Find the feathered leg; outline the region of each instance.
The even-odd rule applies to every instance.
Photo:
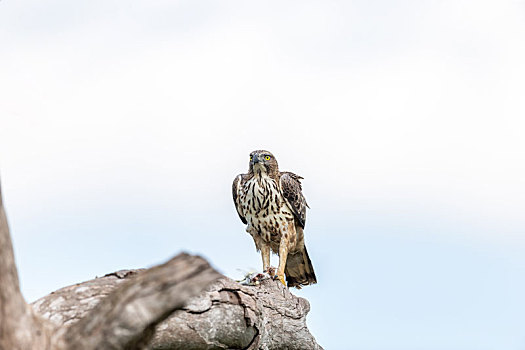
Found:
[[[288,255],[291,235],[295,235],[295,230],[293,224],[287,223],[281,231],[281,237],[279,249],[279,264],[276,277],[280,280],[282,284],[286,286],[285,277],[285,272],[286,263]]]
[[[288,247],[287,242],[283,242],[282,238],[281,241],[279,249],[279,266],[277,272],[277,276],[276,276],[282,284],[286,286],[284,271],[286,264],[287,257],[288,253]]]
[[[263,263],[263,271],[267,273],[270,266],[270,247],[268,244],[264,243],[262,243],[260,248],[261,252],[262,259]]]
[[[270,257],[271,249],[268,243],[264,242],[261,238],[256,229],[250,223],[245,230],[253,237],[257,250],[260,250],[263,264],[263,272],[268,272],[270,265]]]

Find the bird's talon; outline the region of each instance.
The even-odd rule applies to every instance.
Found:
[[[284,276],[276,275],[272,278],[275,280],[279,280],[285,287],[286,285],[286,284]]]

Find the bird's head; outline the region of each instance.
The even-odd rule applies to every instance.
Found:
[[[250,172],[253,172],[257,174],[265,173],[271,175],[278,172],[278,165],[277,161],[271,152],[263,150],[257,150],[250,153],[250,163],[249,168]]]

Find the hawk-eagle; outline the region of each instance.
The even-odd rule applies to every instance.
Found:
[[[285,274],[288,287],[299,287],[317,283],[315,274],[305,246],[303,230],[305,226],[307,204],[303,195],[300,181],[302,177],[290,172],[279,172],[277,161],[272,153],[264,150],[258,150],[251,153],[248,173],[238,175],[235,179],[232,186],[233,198],[237,211],[242,222],[247,225],[246,231],[253,237],[257,250],[261,252],[263,264],[263,269],[266,273],[270,267],[270,250],[279,255],[279,264],[276,276],[282,283],[286,285],[284,278]]]

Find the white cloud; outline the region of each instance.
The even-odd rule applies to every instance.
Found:
[[[512,220],[523,227],[520,211],[525,198],[523,191],[524,160],[522,83],[525,73],[521,63],[525,58],[524,27],[517,2],[408,2],[403,4],[356,2],[287,4],[277,13],[272,5],[228,3],[208,10],[190,2],[130,3],[125,6],[116,2],[72,4],[58,1],[40,8],[37,2],[3,3],[0,105],[2,115],[1,150],[4,178],[28,198],[49,187],[59,192],[69,184],[80,191],[106,185],[139,188],[150,178],[154,189],[187,195],[190,188],[209,194],[215,184],[196,186],[197,182],[215,175],[226,184],[235,172],[245,170],[245,156],[251,149],[265,147],[275,151],[283,167],[305,174],[310,190],[350,204],[352,196],[375,198],[379,208],[393,196],[408,207],[415,197],[441,204],[446,211],[453,204],[474,217],[481,212],[498,220]],[[33,26],[16,26],[17,21]]]

